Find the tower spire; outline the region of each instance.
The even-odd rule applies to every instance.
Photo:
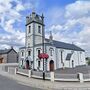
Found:
[[[50,31],[50,37],[49,35],[50,43],[53,43],[53,40],[52,31]]]

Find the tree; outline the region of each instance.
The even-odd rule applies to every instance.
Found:
[[[90,64],[90,57],[86,57],[86,61],[89,66]]]

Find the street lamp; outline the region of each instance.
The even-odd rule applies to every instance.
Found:
[[[44,33],[45,35],[44,30],[44,25],[45,27],[44,22],[44,18],[43,13],[41,17],[42,19],[42,53],[38,55],[39,59],[43,59],[43,80],[45,80],[45,72],[44,63],[44,59],[47,59],[49,57],[48,54],[47,55],[44,51],[44,45],[45,37]]]

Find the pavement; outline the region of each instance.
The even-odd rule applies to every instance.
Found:
[[[25,76],[19,75],[13,75],[6,72],[0,71],[0,75],[4,76],[19,83],[20,84],[27,86],[34,87],[34,88],[38,88],[48,90],[90,90],[90,82],[86,82],[82,83],[78,82],[53,82],[45,80],[45,81],[38,79],[30,78]]]

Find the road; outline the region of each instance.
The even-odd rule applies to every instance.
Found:
[[[42,90],[42,89],[30,87],[25,85],[21,84],[18,82],[14,80],[12,80],[6,77],[0,75],[0,90]]]

